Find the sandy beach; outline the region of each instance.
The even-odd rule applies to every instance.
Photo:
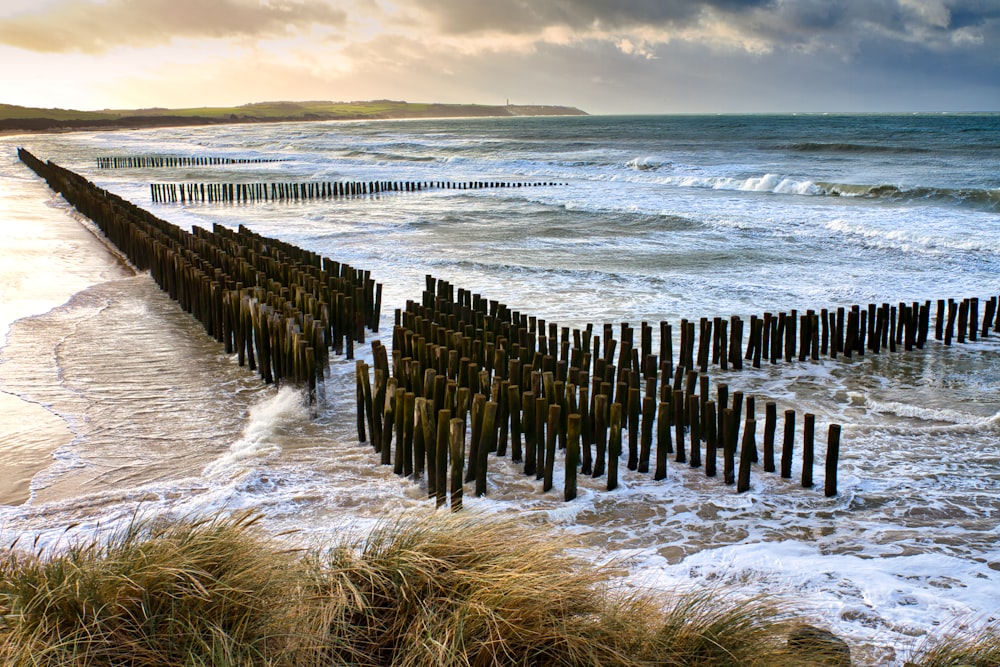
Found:
[[[0,411],[5,417],[0,423],[0,468],[4,473],[0,480],[0,504],[20,504],[29,498],[31,478],[50,464],[52,451],[72,440],[73,434],[65,422],[42,405],[23,399],[13,387],[12,374],[30,373],[34,360],[19,359],[19,371],[7,363],[12,353],[6,343],[12,328],[20,335],[31,336],[32,316],[45,313],[65,302],[75,293],[97,283],[133,275],[131,271],[62,200],[54,196],[47,186],[26,168],[20,167],[24,180],[15,187],[0,187],[0,253],[0,346]],[[15,161],[17,156],[4,156]]]

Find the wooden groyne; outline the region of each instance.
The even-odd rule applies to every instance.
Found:
[[[462,483],[474,482],[477,495],[485,494],[490,457],[506,457],[522,465],[524,474],[542,481],[542,492],[552,489],[555,465],[562,460],[565,500],[575,498],[579,474],[605,478],[608,490],[617,487],[621,465],[659,481],[667,477],[668,461],[699,469],[741,492],[749,490],[754,469],[791,479],[796,456],[800,460],[801,487],[813,487],[818,436],[815,415],[779,408],[772,400],[758,406],[756,398],[721,383],[712,389],[709,369],[734,370],[761,366],[761,359],[773,364],[849,358],[869,354],[902,353],[925,346],[932,339],[946,345],[1000,332],[998,297],[939,300],[935,319],[929,302],[788,313],[751,318],[748,327],[741,318],[682,320],[676,328],[667,321],[635,328],[622,322],[618,340],[614,325],[569,330],[428,276],[422,299],[396,311],[391,357],[379,341],[372,342],[372,365],[357,361],[358,438],[371,444],[382,464],[393,465],[397,474],[426,479],[429,494],[443,505],[451,492],[453,506],[461,506]],[[826,428],[823,490],[826,496],[836,496],[841,426],[833,422]]]
[[[96,158],[96,165],[98,169],[170,168],[181,167],[257,164],[284,162],[289,160],[285,158],[236,158],[212,156],[182,156],[160,155],[120,155],[118,156],[101,156]]]
[[[470,190],[512,188],[530,188],[561,185],[552,182],[495,181],[303,181],[299,182],[213,183],[150,183],[150,193],[153,203],[186,203],[205,202],[216,203],[281,202],[310,201],[386,193],[434,190]]]
[[[368,273],[278,240],[259,236],[242,226],[236,231],[217,225],[210,231],[195,227],[191,233],[159,218],[50,161],[44,163],[21,148],[18,157],[83,214],[90,218],[138,270],[149,271],[157,284],[202,324],[208,334],[223,344],[227,353],[237,354],[239,363],[257,371],[265,382],[307,384],[311,395],[323,377],[332,353],[353,358],[353,343],[365,341],[365,328],[377,331],[381,304],[381,287]]]

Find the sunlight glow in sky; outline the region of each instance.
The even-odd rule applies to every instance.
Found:
[[[4,0],[0,11],[0,103],[81,109],[222,106],[277,100],[358,100],[386,98],[425,102],[574,105],[592,113],[824,111],[1000,111],[1000,0],[509,0],[57,0]]]

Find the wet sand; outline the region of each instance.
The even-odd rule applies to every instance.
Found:
[[[0,504],[19,504],[28,499],[31,478],[52,463],[52,452],[72,439],[72,433],[63,420],[32,399],[20,382],[14,384],[5,369],[11,353],[6,345],[11,323],[45,313],[65,302],[74,294],[92,285],[135,275],[133,271],[59,198],[26,168],[22,168],[23,177],[6,179],[0,185],[0,347]],[[21,335],[31,335],[31,319],[19,323]],[[19,359],[21,368],[34,360]]]

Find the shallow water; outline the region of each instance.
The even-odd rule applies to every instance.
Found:
[[[990,198],[998,191],[997,119],[986,116],[960,119],[836,118],[527,119],[283,125],[40,136],[0,140],[8,156],[17,144],[78,172],[178,225],[240,224],[366,269],[385,285],[381,340],[388,346],[392,309],[418,297],[427,272],[563,326],[719,316],[940,298],[986,297],[1000,293],[1000,215]],[[603,478],[581,480],[578,501],[563,504],[561,491],[546,493],[507,459],[492,461],[488,497],[464,499],[467,509],[521,516],[582,540],[597,559],[621,559],[631,585],[664,588],[737,584],[745,593],[788,596],[832,629],[866,645],[870,662],[901,660],[878,646],[909,646],[925,633],[956,622],[982,623],[1000,614],[1000,551],[996,548],[1000,513],[1000,337],[947,348],[932,342],[922,351],[712,373],[712,379],[765,401],[817,415],[817,462],[822,462],[827,424],[843,424],[838,497],[800,487],[798,456],[791,481],[755,471],[751,491],[741,495],[700,471],[672,462],[666,482],[621,469],[621,488],[608,493]],[[344,526],[432,508],[420,483],[398,478],[355,439],[353,362],[336,359],[312,409],[295,391],[261,386],[144,276],[133,277],[92,247],[54,256],[51,282],[67,294],[42,298],[38,316],[13,323],[0,359],[0,390],[43,407],[62,423],[51,464],[33,478],[28,503],[0,508],[0,531],[39,536],[47,544],[114,524],[138,511],[186,515],[254,507],[275,530],[297,529],[310,540]],[[403,180],[546,179],[567,184],[553,188],[405,193],[298,204],[164,205],[150,203],[148,182],[335,180],[342,178]],[[127,152],[292,158],[289,162],[209,169],[101,171],[94,158]],[[75,223],[60,203],[46,205],[27,169],[6,159],[1,198],[25,202],[8,217],[52,216],[59,230]],[[831,183],[892,187],[871,195],[831,196]],[[939,190],[973,193],[947,198]]]

